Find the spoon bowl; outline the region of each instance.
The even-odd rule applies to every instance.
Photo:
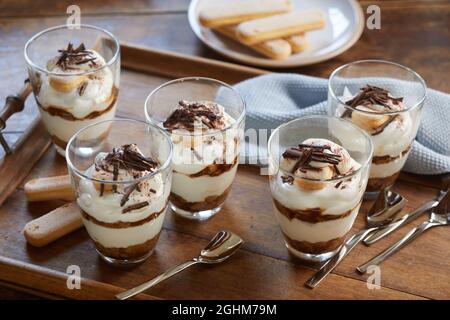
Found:
[[[370,211],[366,216],[366,227],[372,227],[376,226],[379,227],[388,224],[394,220],[399,212],[403,209],[406,204],[406,199],[398,193],[389,190],[385,190],[379,195]]]
[[[238,236],[230,232],[226,231],[221,231],[215,235],[215,236],[201,252],[198,258],[199,262],[204,263],[219,263],[224,261],[236,252],[243,243],[243,240]]]
[[[196,264],[214,264],[222,262],[226,260],[236,252],[244,242],[240,237],[233,233],[228,231],[219,231],[212,239],[197,257],[183,263],[168,270],[162,274],[144,283],[126,291],[120,293],[115,296],[119,299],[123,300],[127,299],[150,288],[163,281],[171,277],[189,267]]]

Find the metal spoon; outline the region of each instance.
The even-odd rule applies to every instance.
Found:
[[[370,210],[366,217],[366,227],[349,238],[343,245],[336,255],[335,255],[318,270],[305,284],[308,287],[312,289],[320,283],[328,274],[332,272],[343,259],[347,256],[350,251],[370,233],[390,223],[404,207],[407,201],[397,193],[387,190],[383,192],[381,192]]]
[[[168,270],[164,273],[140,285],[116,295],[118,299],[123,300],[127,299],[150,288],[159,283],[171,277],[189,267],[193,265],[201,263],[208,264],[213,264],[223,262],[236,252],[243,243],[243,241],[240,237],[229,231],[221,231],[214,236],[214,237],[200,253],[199,256],[194,258]]]
[[[364,239],[363,243],[366,245],[370,245],[374,243],[388,235],[400,227],[407,224],[417,218],[423,214],[428,212],[436,207],[445,194],[446,192],[442,189],[436,199],[430,201],[425,203],[419,207],[408,213],[404,215],[400,218],[394,221],[387,227],[379,230],[372,233]]]
[[[434,227],[441,226],[446,226],[450,225],[450,189],[449,189],[431,213],[429,220],[424,222],[420,225],[412,230],[400,240],[391,246],[386,249],[378,255],[362,265],[357,267],[357,271],[361,273],[365,273],[371,265],[378,265],[392,255],[397,252],[411,242],[416,238],[427,230]]]

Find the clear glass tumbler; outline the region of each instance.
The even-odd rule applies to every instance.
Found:
[[[112,34],[105,30],[94,26],[82,25],[78,28],[70,28],[64,25],[47,29],[35,35],[26,43],[24,53],[28,68],[29,77],[41,116],[59,154],[63,155],[68,141],[80,129],[95,122],[114,119],[119,88],[120,64],[120,47],[117,39]],[[106,135],[106,130],[91,133],[98,137]]]
[[[120,265],[134,264],[144,261],[153,251],[159,237],[168,203],[171,185],[172,144],[169,136],[160,128],[142,121],[118,119],[99,122],[88,126],[75,134],[68,143],[66,151],[66,159],[73,187],[76,192],[76,200],[82,212],[82,220],[87,231],[93,241],[100,256],[109,263]],[[109,127],[107,136],[102,139],[91,139],[96,133]]]
[[[343,243],[357,216],[367,183],[373,149],[369,135],[358,127],[347,120],[326,116],[309,116],[293,120],[278,127],[272,134],[269,140],[269,176],[275,214],[285,239],[285,245],[294,256],[311,261],[324,261],[334,255]],[[330,147],[319,147],[323,145]]]
[[[192,77],[177,79],[166,83],[155,89],[148,97],[145,104],[145,111],[148,122],[166,129],[170,134],[174,145],[172,189],[170,199],[171,207],[175,213],[187,218],[198,220],[204,220],[214,215],[220,210],[228,195],[237,170],[240,150],[240,145],[243,135],[245,116],[245,105],[241,96],[230,86],[220,81],[207,78]],[[205,108],[204,103],[217,109],[223,107],[223,115],[226,119],[228,124],[216,129],[212,127],[203,126],[201,118],[194,118],[199,121],[190,129],[177,129],[173,130],[165,126],[166,121],[176,113],[181,106],[187,106],[194,105],[193,108]],[[186,120],[182,117],[173,123],[177,125]],[[217,120],[216,115],[212,114],[213,120]],[[183,110],[190,114],[190,108]],[[223,120],[221,116],[219,121]]]
[[[426,95],[426,84],[419,74],[408,68],[392,62],[373,60],[366,60],[350,63],[340,67],[333,72],[329,80],[328,99],[329,114],[338,117],[348,119],[359,126],[371,135],[374,146],[374,153],[367,190],[367,198],[374,198],[380,191],[390,188],[395,182],[408,157],[420,123],[423,105]]]

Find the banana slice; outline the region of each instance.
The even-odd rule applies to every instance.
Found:
[[[92,178],[102,180],[112,180],[113,177],[112,174],[104,171],[94,171],[93,175],[92,173]],[[113,184],[96,182],[97,181],[93,181],[94,186],[97,190],[101,190],[103,184],[103,191],[105,192],[114,190],[113,189]]]
[[[332,178],[334,173],[333,169],[328,166],[327,167],[323,167],[318,170],[308,170],[306,173],[299,170],[296,171],[295,176],[300,178],[295,179],[295,184],[300,188],[308,190],[318,190],[322,189],[326,187],[326,182],[303,179],[301,178],[319,179],[324,180]]]
[[[50,86],[54,88],[56,91],[63,92],[68,92],[72,91],[77,88],[86,80],[86,76],[78,76],[58,77],[53,76],[49,78],[49,82]]]
[[[351,118],[352,122],[353,122],[362,128],[369,131],[373,131],[384,124],[386,122],[390,120],[388,115],[379,114],[379,115],[363,113],[356,110],[369,111],[373,111],[373,110],[362,106],[358,106],[352,113]]]

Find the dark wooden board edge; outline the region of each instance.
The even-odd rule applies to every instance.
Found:
[[[121,53],[122,57],[121,64],[125,68],[141,72],[171,77],[175,78],[192,76],[197,77],[221,78],[222,80],[232,84],[249,78],[269,73],[269,71],[222,61],[182,54],[169,51],[125,43],[121,43]]]
[[[51,143],[50,137],[49,137],[43,124],[39,116],[30,126],[28,130],[24,132],[20,139],[13,148],[14,151],[9,155],[5,155],[0,166],[0,206],[16,189],[49,147]]]
[[[68,289],[68,287],[60,284],[67,283],[69,275],[64,273],[35,265],[0,256],[0,281],[13,284],[18,288],[28,291],[35,291],[44,280],[46,284],[45,292],[51,292],[53,297],[62,297],[76,299],[86,299],[90,300],[109,299],[115,299],[114,295],[125,290],[122,288],[81,277],[81,287],[83,294],[81,290],[73,289]],[[138,294],[135,299],[156,300],[162,299],[146,294]],[[35,277],[36,274],[40,274],[38,278]]]

